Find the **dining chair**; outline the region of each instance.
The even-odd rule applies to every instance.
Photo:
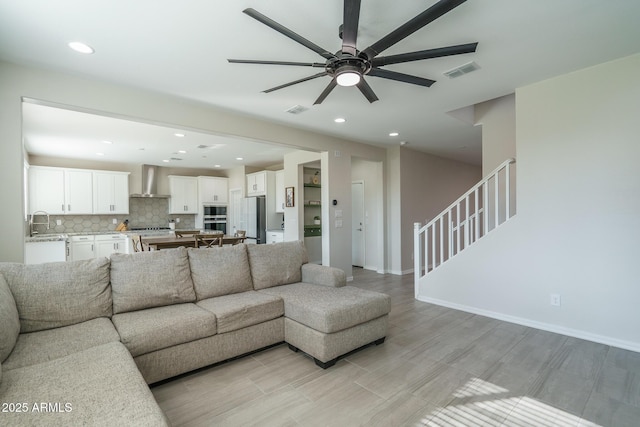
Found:
[[[200,230],[175,230],[175,235],[180,238],[188,236],[194,236],[200,234]]]
[[[147,245],[142,242],[142,237],[139,235],[133,235],[132,237],[131,235],[132,244],[134,252],[137,252],[150,251],[150,249]]]
[[[195,248],[206,248],[221,247],[223,242],[223,234],[210,234],[206,235],[200,234],[194,234],[193,236],[195,240]]]

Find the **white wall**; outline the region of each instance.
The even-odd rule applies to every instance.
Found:
[[[625,348],[640,352],[640,331],[637,312],[640,295],[637,270],[637,243],[640,239],[640,207],[639,136],[640,86],[640,54],[520,88],[516,93],[516,115],[518,214],[510,221],[431,273],[419,290],[421,299]],[[550,306],[550,293],[561,294],[562,307]]]
[[[491,172],[507,159],[516,157],[515,98],[515,94],[512,94],[478,104],[474,107],[475,117],[475,125],[482,125],[482,163],[483,177],[487,176]]]

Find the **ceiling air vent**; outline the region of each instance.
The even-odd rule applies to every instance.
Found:
[[[450,70],[443,73],[446,76],[450,78],[455,78],[459,77],[463,75],[479,69],[480,67],[473,61],[472,61]]]
[[[309,109],[305,107],[300,105],[296,105],[284,111],[291,114],[299,114],[304,112],[308,110]]]

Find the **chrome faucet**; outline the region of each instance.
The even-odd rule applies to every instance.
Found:
[[[37,225],[46,225],[46,229],[49,230],[50,228],[50,215],[45,211],[36,211],[32,213],[29,223],[30,225],[30,238],[34,234],[38,234],[38,231],[34,231],[34,226]],[[47,221],[45,222],[34,222],[34,218],[36,214],[45,215],[46,215]]]

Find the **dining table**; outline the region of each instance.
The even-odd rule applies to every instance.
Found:
[[[142,239],[145,245],[155,250],[167,249],[181,247],[196,247],[196,241],[194,235],[187,235],[179,237],[172,233],[171,235],[142,237]],[[222,245],[232,245],[243,242],[244,238],[235,236],[224,235],[222,238]],[[205,242],[220,238],[220,234],[207,234],[205,233],[198,236]]]

